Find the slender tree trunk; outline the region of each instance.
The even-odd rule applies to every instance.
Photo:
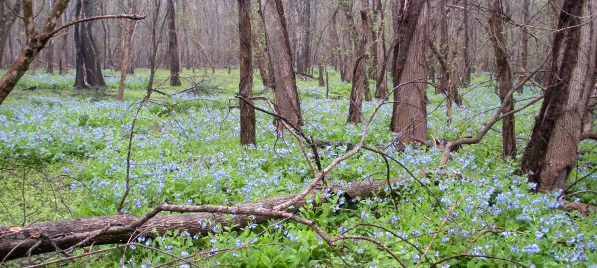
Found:
[[[439,10],[440,38],[439,51],[440,56],[446,62],[448,62],[448,52],[449,48],[448,39],[448,22],[446,6],[447,6],[447,0],[438,0]],[[447,65],[440,65],[441,67],[439,73],[440,77],[439,82],[440,88],[436,87],[436,94],[444,93],[447,97],[446,101],[448,106],[451,106],[452,102],[451,96],[449,93],[449,81],[450,79],[449,74],[449,70]]]
[[[58,62],[59,70],[59,74],[62,75],[66,75],[68,72],[67,58],[68,36],[68,29],[62,34],[64,35],[60,38],[59,57],[59,64]],[[61,23],[64,24],[66,19],[62,15],[61,19]]]
[[[499,93],[501,104],[503,102],[508,92],[513,86],[512,75],[508,58],[508,53],[506,50],[506,43],[503,31],[501,16],[502,13],[501,0],[493,0],[490,10],[488,23],[490,32],[490,39],[493,45],[495,57]],[[515,158],[517,154],[515,136],[515,121],[514,114],[510,114],[502,120],[502,135],[503,157]],[[503,114],[509,113],[514,110],[514,102],[510,99],[504,109]]]
[[[293,68],[293,62],[288,35],[282,2],[281,0],[260,0],[260,10],[261,16],[264,22],[268,52],[275,79],[275,88],[274,92],[277,112],[280,116],[286,119],[291,126],[298,128],[303,125],[303,121],[301,111],[299,98],[297,90],[295,74]],[[283,125],[279,122],[276,123],[278,130],[283,130]]]
[[[175,10],[174,4],[174,0],[167,0],[167,14],[169,34],[169,41],[168,56],[170,60],[170,86],[180,86],[181,84],[180,77],[179,77],[181,69],[180,64],[180,55],[178,45],[178,41],[176,29]]]
[[[270,68],[271,64],[269,60],[269,56],[267,50],[267,46],[263,44],[265,41],[265,39],[263,20],[252,20],[257,21],[257,25],[251,25],[257,27],[252,27],[254,31],[252,35],[252,39],[253,45],[252,47],[257,66],[258,67],[263,86],[266,88],[274,88],[273,69]]]
[[[471,24],[469,20],[469,5],[468,1],[464,1],[463,5],[464,7],[463,13],[464,35],[463,59],[464,63],[464,67],[463,72],[464,70],[462,81],[462,85],[465,87],[470,84],[472,69],[472,62],[470,54],[471,48],[470,36],[471,34]]]
[[[530,22],[530,13],[529,15],[530,0],[523,0],[522,9],[523,7],[523,19],[524,27],[522,27],[522,36],[521,40],[522,44],[521,59],[521,64],[522,70],[523,75],[526,75],[528,66],[528,52],[529,32],[529,28],[527,27]],[[524,87],[521,87],[520,93],[522,93]]]
[[[361,123],[362,111],[363,90],[366,85],[365,81],[366,79],[367,47],[367,38],[370,32],[369,25],[369,18],[367,9],[363,9],[361,12],[361,18],[362,22],[361,29],[361,34],[359,46],[357,53],[357,57],[353,72],[352,90],[351,91],[349,108],[348,119],[348,123],[352,123],[357,124]]]
[[[153,83],[155,78],[155,74],[157,67],[157,54],[159,49],[159,45],[162,39],[162,35],[157,35],[159,29],[160,34],[164,27],[166,21],[165,17],[158,27],[158,22],[162,1],[160,0],[154,0],[153,12],[150,25],[151,43],[151,53],[149,58],[150,72],[149,81],[147,87],[147,93],[150,93],[153,88]]]
[[[526,173],[530,182],[536,183],[535,191],[542,192],[565,188],[567,179],[576,164],[578,144],[581,138],[582,122],[587,110],[590,95],[595,84],[597,59],[597,22],[594,18],[597,14],[597,2],[590,0],[565,0],[562,6],[558,24],[558,29],[553,40],[551,63],[548,81],[548,87],[539,113],[535,121],[531,138],[525,150],[521,165],[522,172]]]
[[[99,56],[99,51],[97,47],[93,33],[93,22],[89,22],[81,23],[75,25],[75,34],[74,32],[76,51],[76,67],[75,88],[107,87],[102,74]],[[78,0],[75,9],[75,15],[78,19],[97,15],[97,7],[96,3],[90,0]]]
[[[122,36],[122,47],[121,70],[121,75],[119,83],[119,88],[117,97],[118,101],[122,102],[123,100],[126,81],[126,77],[128,73],[132,73],[130,70],[133,65],[133,60],[130,54],[132,47],[132,40],[134,36],[136,28],[137,21],[125,21],[124,24]],[[136,8],[133,0],[128,0],[128,6],[127,8],[129,12],[134,13]],[[141,13],[145,5],[145,0],[141,4],[141,8],[139,13]]]
[[[384,17],[384,12],[382,6],[381,0],[374,0],[373,2],[374,10],[376,14],[376,24],[375,34],[377,42],[376,47],[377,55],[375,64],[377,65],[376,70],[377,72],[375,77],[376,79],[376,85],[375,98],[379,99],[383,99],[388,93],[387,83],[386,54],[385,35],[384,30],[385,26]]]
[[[54,64],[53,66],[54,58],[54,49],[53,40],[49,40],[46,49],[47,49],[46,60],[46,67],[45,72],[49,74],[54,75]]]
[[[407,144],[413,142],[424,144],[427,138],[427,118],[426,107],[427,101],[426,92],[428,69],[425,53],[427,47],[427,39],[428,7],[425,0],[416,0],[409,3],[406,7],[402,5],[398,18],[396,35],[397,41],[394,47],[393,64],[393,83],[395,87],[401,84],[406,83],[395,91],[392,117],[389,130],[399,134],[398,141],[402,144]]]
[[[255,144],[256,131],[255,128],[255,111],[252,105],[252,80],[253,75],[252,60],[252,40],[251,36],[252,31],[251,26],[251,0],[238,0],[239,20],[240,52],[239,58],[240,60],[240,74],[239,95],[241,98],[240,103],[240,124],[241,128],[240,133],[240,141],[242,145]]]

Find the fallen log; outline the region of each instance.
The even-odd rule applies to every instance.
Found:
[[[211,232],[214,225],[229,226],[234,230],[242,228],[254,223],[263,223],[269,220],[282,217],[279,211],[272,210],[275,206],[293,199],[296,194],[282,196],[265,199],[232,207],[214,206],[176,206],[186,208],[190,211],[205,211],[196,213],[180,214],[135,216],[126,214],[75,219],[32,225],[24,227],[16,226],[0,226],[0,264],[9,260],[50,252],[68,252],[75,248],[91,245],[117,244],[124,243],[134,240],[137,235],[143,234],[149,236],[165,234],[169,230],[187,231],[188,233],[204,236]],[[381,180],[368,182],[356,182],[334,186],[329,189],[329,193],[336,193],[341,190],[347,202],[356,199],[363,199],[390,194],[380,190],[387,186],[388,180]],[[307,198],[311,198],[318,193],[325,193],[319,186],[306,197],[294,203],[293,207],[283,212],[295,213],[305,204]],[[166,203],[157,207],[170,207]],[[150,233],[155,228],[157,234]],[[322,198],[321,202],[326,202],[326,198]]]

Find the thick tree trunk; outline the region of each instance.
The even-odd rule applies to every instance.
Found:
[[[240,82],[239,86],[240,106],[240,143],[243,145],[255,144],[256,129],[255,128],[256,121],[255,116],[255,111],[252,105],[252,84],[253,80],[252,55],[252,43],[251,12],[251,0],[238,0],[239,20],[240,53],[239,57],[240,61]]]
[[[490,9],[488,24],[490,32],[490,38],[493,45],[495,58],[499,93],[501,104],[510,90],[513,86],[512,75],[508,58],[508,53],[506,50],[505,38],[502,31],[503,31],[501,16],[502,15],[501,0],[494,0]],[[517,153],[515,135],[515,118],[513,113],[503,118],[502,123],[502,135],[503,157],[515,158]],[[506,105],[503,111],[503,114],[509,113],[514,110],[514,103],[511,99]]]
[[[376,14],[375,32],[376,44],[376,62],[372,63],[377,65],[376,70],[377,72],[374,77],[376,78],[376,84],[375,99],[381,99],[385,98],[388,93],[386,69],[386,54],[385,35],[384,30],[385,26],[384,17],[381,0],[374,0],[373,3],[374,11]]]
[[[54,58],[54,44],[53,40],[50,39],[47,44],[47,49],[46,47],[47,52],[46,57],[46,65],[45,72],[49,74],[54,75],[54,64],[53,66]]]
[[[392,73],[394,87],[404,83],[409,83],[402,86],[394,91],[394,100],[392,117],[390,125],[390,130],[400,135],[398,141],[402,144],[407,144],[413,142],[424,144],[427,138],[427,119],[426,106],[427,102],[426,91],[428,72],[427,62],[425,58],[425,51],[427,47],[427,31],[426,27],[428,19],[428,7],[425,0],[417,0],[408,3],[406,10],[401,9],[397,24],[401,25],[396,33],[397,43],[395,41]]]
[[[197,234],[203,237],[212,231],[212,225],[203,226],[197,222],[209,222],[215,225],[230,226],[234,231],[254,223],[264,223],[275,218],[286,218],[282,211],[272,209],[278,205],[290,201],[297,196],[294,194],[266,199],[233,207],[213,206],[199,206],[195,207],[183,206],[160,205],[164,210],[175,209],[182,211],[202,211],[198,213],[172,215],[158,215],[146,221],[144,217],[124,214],[120,215],[86,218],[31,225],[26,227],[12,226],[0,226],[0,255],[9,260],[27,256],[28,250],[33,255],[57,251],[53,244],[61,249],[67,249],[75,245],[82,247],[92,245],[116,244],[127,243],[131,237],[142,235],[148,236],[163,235],[168,231],[186,231],[192,235]],[[343,187],[337,186],[331,187],[330,192],[337,192],[341,189],[345,194],[342,198],[349,198],[346,200],[360,200],[375,197],[381,197],[391,194],[378,190],[387,185],[387,180],[367,182],[354,182]],[[305,204],[308,198],[313,198],[309,195],[304,199],[300,199],[294,204],[292,209],[285,209],[286,212],[295,213]],[[141,226],[134,228],[129,228],[139,222],[144,222]],[[231,213],[237,215],[233,221],[230,217]],[[313,196],[319,193],[321,196],[321,191],[313,191]],[[156,234],[151,232],[155,228]]]
[[[170,60],[170,86],[180,86],[181,84],[180,77],[179,77],[181,69],[180,64],[180,57],[176,27],[175,13],[174,0],[167,0],[167,12],[169,40],[168,56]]]
[[[285,19],[283,6],[281,0],[260,0],[260,11],[264,24],[269,57],[275,80],[275,87],[274,94],[275,96],[277,113],[288,121],[293,127],[298,128],[303,125],[303,122],[293,66],[293,62]],[[283,126],[279,121],[276,125],[278,130],[282,130]]]
[[[370,32],[368,11],[364,8],[361,12],[362,25],[361,23],[361,33],[359,47],[357,53],[357,59],[354,67],[353,74],[352,88],[350,98],[348,118],[348,123],[352,123],[356,124],[361,123],[362,111],[363,92],[366,85],[365,80],[367,79],[366,74],[367,52],[367,38]]]
[[[597,2],[590,0],[565,0],[561,8],[557,32],[554,37],[552,53],[552,60],[548,80],[548,86],[540,112],[535,121],[531,138],[525,150],[521,166],[522,171],[527,174],[529,181],[537,184],[535,191],[542,192],[565,188],[568,176],[575,166],[578,146],[581,136],[583,118],[586,113],[590,95],[595,84],[597,59],[597,22],[594,18],[597,14]]]
[[[74,33],[76,50],[76,67],[75,88],[88,88],[107,87],[103,77],[99,57],[99,51],[97,47],[93,33],[93,21],[76,24]],[[94,1],[88,0],[78,0],[75,8],[76,18],[79,19],[98,15],[97,10],[98,7]]]

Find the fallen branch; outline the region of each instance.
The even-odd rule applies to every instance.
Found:
[[[185,231],[202,236],[207,235],[215,225],[229,226],[236,230],[254,223],[263,223],[275,218],[287,218],[292,215],[291,220],[301,220],[292,214],[305,204],[307,198],[311,198],[318,193],[323,193],[322,189],[315,189],[312,194],[293,203],[291,209],[277,212],[274,208],[286,203],[290,200],[295,200],[299,194],[294,194],[271,198],[232,207],[207,205],[197,206],[178,206],[166,204],[161,204],[150,213],[144,216],[137,216],[125,214],[121,215],[95,217],[69,220],[40,224],[23,227],[0,226],[0,258],[5,261],[38,254],[53,252],[58,252],[62,253],[74,246],[80,246],[128,243],[130,238],[142,233],[151,236],[154,227],[158,235],[162,235],[171,230]],[[355,182],[340,186],[330,187],[331,192],[343,191],[346,198],[360,200],[388,194],[379,190],[387,186],[387,180],[368,182]],[[161,211],[198,212],[185,214],[157,215]]]

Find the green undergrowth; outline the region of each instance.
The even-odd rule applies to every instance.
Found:
[[[63,263],[72,267],[106,266],[145,267],[164,266],[191,267],[184,260],[199,266],[278,267],[392,267],[406,266],[471,267],[589,267],[597,261],[595,218],[557,209],[563,202],[557,193],[542,195],[529,193],[531,187],[518,173],[518,159],[501,160],[499,124],[479,144],[465,146],[453,153],[447,167],[437,168],[442,151],[431,146],[408,146],[400,150],[391,145],[395,135],[387,130],[392,110],[391,104],[384,104],[374,118],[364,140],[367,145],[381,150],[398,162],[389,161],[370,151],[363,151],[336,166],[326,177],[328,184],[346,185],[356,181],[385,180],[388,176],[399,180],[381,190],[379,197],[359,200],[338,191],[326,191],[321,195],[329,201],[321,204],[319,197],[311,197],[297,215],[314,222],[330,236],[352,236],[331,247],[309,227],[290,220],[280,219],[238,228],[206,222],[195,223],[213,232],[202,237],[184,230],[158,235],[150,231],[132,239],[130,245],[104,253]],[[27,92],[15,90],[16,95],[0,106],[0,176],[4,183],[0,200],[0,224],[18,225],[81,217],[115,215],[125,191],[127,175],[132,186],[121,212],[142,215],[163,202],[182,205],[235,205],[298,192],[314,177],[297,142],[290,133],[277,133],[269,115],[257,112],[257,146],[239,146],[239,110],[231,108],[238,86],[238,70],[199,71],[185,70],[184,75],[212,86],[206,94],[181,94],[169,97],[156,94],[141,106],[139,100],[146,94],[143,87],[127,89],[124,103],[117,102],[110,94],[94,98],[69,88],[50,88]],[[326,87],[318,87],[316,80],[298,80],[305,123],[302,130],[308,137],[329,143],[318,150],[324,167],[362,138],[362,125],[346,124],[350,85],[340,82],[338,74],[330,70],[330,92],[338,98],[324,99]],[[485,75],[474,80],[470,87],[462,90],[463,107],[456,107],[448,120],[443,96],[428,92],[429,138],[450,139],[475,135],[492,115],[500,100]],[[567,198],[594,205],[596,197],[589,192],[596,188],[594,167],[597,160],[595,142],[585,141],[580,145],[578,167],[570,178],[571,192],[586,191]],[[525,148],[539,103],[517,114],[517,148]],[[516,97],[518,107],[540,91],[530,87]],[[369,118],[379,101],[364,102],[364,118]],[[161,86],[160,91],[178,93],[192,84],[179,87]],[[271,92],[256,83],[254,93],[271,96]],[[141,85],[148,72],[141,70],[133,76]],[[159,70],[157,81],[164,81],[169,73]],[[6,265],[19,266],[27,262],[21,259]],[[132,140],[129,163],[127,167],[129,140]],[[257,100],[256,105],[267,109],[266,103]],[[92,250],[101,249],[109,246],[93,246]]]

